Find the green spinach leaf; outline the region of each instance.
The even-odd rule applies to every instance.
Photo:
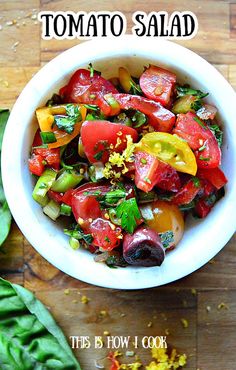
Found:
[[[45,307],[31,292],[20,286],[9,282],[0,278],[0,370],[11,370],[9,369],[19,370],[81,370],[80,366],[73,353],[63,333],[54,320],[50,313]]]

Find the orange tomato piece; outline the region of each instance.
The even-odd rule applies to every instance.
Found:
[[[87,109],[82,105],[78,105],[79,110],[81,114],[82,119],[75,124],[73,132],[69,134],[64,131],[58,129],[56,125],[52,127],[54,120],[54,115],[65,115],[66,111],[65,105],[60,106],[44,107],[36,109],[36,115],[39,125],[41,132],[53,132],[57,140],[56,142],[48,144],[48,149],[57,148],[67,144],[77,136],[80,132],[81,126],[86,116]]]

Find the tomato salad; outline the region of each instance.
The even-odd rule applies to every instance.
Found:
[[[185,218],[190,213],[196,217],[205,218],[214,205],[224,194],[224,186],[228,181],[220,168],[221,160],[222,131],[215,118],[218,109],[204,101],[207,94],[186,85],[182,86],[177,83],[175,74],[168,70],[152,65],[146,67],[139,78],[132,77],[126,68],[120,66],[117,77],[107,80],[90,65],[88,69],[80,69],[75,72],[65,86],[47,102],[46,106],[36,109],[36,115],[39,126],[33,141],[29,166],[30,172],[38,177],[32,196],[43,208],[43,212],[55,221],[61,216],[69,218],[68,226],[63,232],[69,236],[69,244],[74,249],[84,247],[94,254],[95,261],[104,262],[110,267],[131,265],[142,266],[160,266],[164,260],[166,252],[176,247],[183,235]]]

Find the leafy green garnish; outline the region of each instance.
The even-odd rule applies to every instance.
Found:
[[[198,177],[193,176],[192,179],[192,181],[195,187],[198,187],[196,188],[200,187],[200,181]]]
[[[6,239],[9,233],[12,219],[10,211],[5,197],[2,180],[1,173],[1,158],[2,142],[4,133],[8,118],[9,118],[10,111],[5,109],[0,109],[0,247]]]
[[[130,90],[130,94],[137,95],[142,95],[142,90],[139,84],[135,82],[133,78],[130,81],[131,88]]]
[[[93,157],[95,157],[93,158],[99,161],[101,160],[104,152],[104,150],[102,150],[98,151],[96,154],[95,153]]]
[[[60,130],[64,131],[69,134],[72,134],[74,130],[74,126],[78,121],[82,119],[81,114],[78,108],[78,106],[71,104],[67,104],[66,107],[66,112],[67,116],[61,115],[55,115],[54,118],[54,122]]]
[[[177,93],[177,97],[179,97],[187,95],[191,95],[195,96],[199,99],[201,99],[209,95],[209,93],[203,93],[203,92],[199,90],[193,89],[190,87],[186,85],[187,86],[178,86],[176,87]]]
[[[88,245],[92,243],[93,239],[93,236],[90,234],[84,234],[84,233],[78,225],[76,225],[74,229],[64,229],[64,233],[67,235],[76,239],[79,240],[83,239]]]
[[[159,233],[159,236],[161,240],[162,244],[164,248],[168,248],[172,243],[173,245],[174,240],[174,236],[173,231],[165,231],[167,232]]]
[[[65,336],[60,328],[54,320],[51,314],[47,309],[31,292],[19,285],[11,283],[3,279],[0,279],[0,366],[1,370],[13,369],[16,370],[29,370],[33,369],[56,370],[64,369],[77,370],[81,370],[79,363],[74,356]]]
[[[218,143],[219,147],[221,147],[223,142],[223,132],[218,125],[210,125],[209,127],[212,132],[215,136]]]
[[[90,72],[90,76],[91,78],[94,77],[94,69],[91,62],[90,64],[89,62],[88,68]]]
[[[200,152],[206,149],[206,144],[205,143],[197,150]]]
[[[210,159],[210,157],[203,157],[201,154],[199,157],[200,160],[205,161],[209,161]]]
[[[117,217],[121,219],[121,225],[124,230],[132,234],[137,226],[137,220],[141,220],[141,214],[140,212],[135,198],[131,198],[129,199],[124,201],[116,207],[116,213]]]
[[[191,109],[195,109],[193,110],[197,111],[202,108],[202,103],[201,99],[198,99],[194,101],[191,105]]]

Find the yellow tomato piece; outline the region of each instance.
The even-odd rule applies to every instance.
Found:
[[[136,149],[135,150],[139,150],[144,151],[156,157],[162,161],[169,164],[178,171],[190,174],[195,176],[197,171],[197,165],[195,156],[187,142],[180,138],[176,135],[171,134],[162,132],[151,132],[153,133],[148,133],[135,145]]]
[[[73,132],[69,134],[64,131],[58,129],[56,125],[52,127],[54,120],[54,115],[66,115],[66,106],[62,105],[60,106],[46,107],[38,108],[36,111],[36,115],[39,125],[41,132],[54,132],[57,142],[48,144],[49,149],[60,147],[67,144],[72,140],[79,134],[80,130],[82,124],[85,119],[87,110],[83,105],[78,105],[79,110],[81,114],[82,119],[75,124]]]
[[[163,233],[168,231],[172,231],[174,236],[174,243],[168,247],[173,247],[177,245],[182,238],[184,231],[184,221],[182,213],[176,205],[164,201],[158,200],[143,206],[144,210],[142,214],[148,226],[154,230],[159,233]],[[149,207],[149,210],[146,208]]]
[[[130,90],[132,86],[131,84],[132,80],[132,78],[130,74],[126,68],[122,67],[120,67],[119,70],[119,78],[120,84],[124,90],[124,91],[128,93]]]

